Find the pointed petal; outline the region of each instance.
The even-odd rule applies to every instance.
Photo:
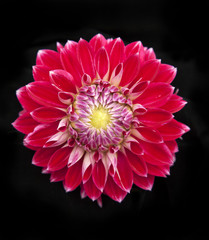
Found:
[[[148,48],[150,49],[146,49],[144,59],[146,61],[153,59],[156,59],[156,56],[154,52],[153,48]]]
[[[100,208],[102,208],[102,200],[101,196],[97,199],[97,203]]]
[[[176,141],[174,140],[170,140],[172,141],[165,141],[165,143],[171,152],[171,153],[175,153],[178,152],[178,146]]]
[[[34,155],[32,160],[32,164],[36,165],[37,166],[43,167],[47,167],[49,161],[51,157],[54,153],[55,151],[56,153],[57,148],[51,148],[45,149],[47,148],[42,148],[38,150],[37,150]]]
[[[86,152],[84,158],[82,168],[82,179],[83,183],[87,182],[89,179],[92,173],[92,153],[88,152]]]
[[[109,67],[110,67],[108,54],[107,53],[104,47],[102,48],[100,48],[97,53],[95,57],[95,66],[98,73],[101,79],[105,80],[104,81],[108,80],[109,72]]]
[[[174,140],[182,136],[186,131],[182,128],[179,126],[178,122],[174,119],[172,119],[169,123],[165,124],[159,128],[158,129],[158,130],[163,137],[163,138],[165,141]]]
[[[56,108],[48,107],[40,107],[31,112],[31,116],[37,121],[43,123],[47,123],[54,122],[58,120],[59,120],[65,116],[66,116],[66,114],[65,112],[60,110]]]
[[[146,89],[135,101],[141,104],[145,107],[150,107],[154,108],[159,107],[165,104],[171,96],[173,93],[174,89],[175,88],[170,85],[165,83],[151,83]]]
[[[72,40],[68,40],[64,47],[68,52],[69,53],[75,57],[77,56],[77,49],[78,43]]]
[[[104,164],[103,164],[102,160],[99,160],[99,161],[95,163],[93,169],[92,174],[92,178],[94,183],[99,190],[103,192],[104,187],[107,179],[107,176]]]
[[[137,155],[139,155],[143,154],[143,149],[142,149],[137,141],[138,140],[134,141],[133,141],[126,143],[125,147],[127,148],[132,152]]]
[[[167,177],[165,176],[170,174],[170,166],[168,165],[153,165],[149,163],[147,163],[148,173],[152,175],[162,177]]]
[[[35,128],[33,132],[28,134],[26,138],[23,140],[28,144],[37,147],[43,147],[43,146],[49,138],[57,132],[57,123],[52,123],[50,124],[40,124],[36,127]]]
[[[30,98],[28,94],[25,86],[23,87],[22,87],[16,91],[16,93],[17,97],[23,108],[30,112],[31,111],[41,106],[41,105],[37,103]]]
[[[74,80],[72,75],[66,71],[65,70],[61,70],[57,69],[57,70],[50,71],[50,79],[51,83],[55,85],[59,90],[66,92],[71,92],[76,93],[76,88]]]
[[[130,192],[133,182],[133,176],[132,171],[128,163],[126,156],[120,151],[118,151],[117,154],[118,155],[117,162],[117,168],[114,176],[114,180],[117,185],[122,189],[125,191]]]
[[[186,101],[182,100],[183,99],[175,94],[173,94],[169,100],[163,105],[162,104],[161,108],[172,113],[174,113],[180,111],[187,103]]]
[[[80,62],[83,72],[86,73],[87,73],[93,80],[96,75],[94,64],[93,57],[93,52],[91,48],[91,47],[88,42],[83,39],[80,39],[78,43],[78,58]]]
[[[106,41],[105,37],[101,34],[100,33],[96,35],[89,41],[89,44],[92,48],[94,52],[94,53],[98,53],[96,52],[102,47],[106,45]]]
[[[171,153],[169,149],[165,143],[158,144],[150,143],[143,141],[139,140],[140,144],[144,151],[150,158],[145,160],[149,163],[156,165],[158,163],[160,164],[158,165],[165,164],[169,164],[169,165],[173,164],[174,158],[173,160],[173,156]],[[142,156],[141,156],[144,160],[145,154]]]
[[[36,65],[34,66],[33,67],[33,77],[35,81],[50,81],[49,78],[49,71],[53,69],[44,65]]]
[[[46,142],[43,147],[52,147],[59,146],[67,142],[67,141],[69,137],[69,132],[67,131],[63,132],[58,132],[51,136]]]
[[[28,133],[33,132],[34,128],[38,125],[38,121],[37,123],[31,116],[29,112],[25,112],[19,116],[12,124],[14,128],[21,132],[25,134],[30,134]]]
[[[138,53],[140,57],[140,61],[141,63],[144,59],[144,49],[142,43],[139,41],[135,41],[137,42],[133,42],[127,45],[126,44],[125,51],[126,57],[128,57],[137,53]]]
[[[84,184],[83,185],[85,191],[88,197],[94,201],[100,197],[102,193],[95,185],[92,179],[92,177],[90,177],[88,181]]]
[[[120,38],[116,38],[118,39],[113,40],[113,45],[110,52],[110,72],[112,72],[115,67],[120,63],[123,61],[124,57],[124,53],[125,47],[123,42]]]
[[[120,83],[122,77],[123,71],[123,63],[119,63],[115,68],[112,73],[110,79],[110,83],[115,86],[118,87]]]
[[[74,164],[81,159],[85,151],[84,148],[80,147],[76,145],[73,149],[68,160],[68,165],[72,165]]]
[[[62,69],[62,66],[60,61],[60,57],[59,53],[52,50],[44,49],[43,50],[39,50],[37,55],[36,64],[37,65],[45,65],[54,69]]]
[[[138,99],[137,98],[141,95],[143,94],[143,93],[148,87],[150,83],[149,81],[145,81],[141,82],[141,79],[139,80],[135,83],[134,83],[130,89],[130,94],[129,98],[132,100],[135,100],[134,103],[137,102],[140,102],[136,100]]]
[[[147,109],[147,111],[146,113],[142,115],[138,115],[137,117],[139,121],[143,123],[145,125],[149,127],[158,127],[172,120],[173,116],[172,114],[162,109],[158,108],[154,109]]]
[[[74,164],[69,167],[65,177],[64,183],[64,187],[67,192],[69,191],[73,191],[75,189],[81,184],[82,178],[81,167],[82,169],[82,160],[78,161]]]
[[[142,78],[143,81],[152,81],[157,74],[158,71],[160,66],[160,60],[154,59],[146,61],[142,67],[141,68],[138,76],[138,80],[140,78]]]
[[[63,50],[63,45],[61,43],[57,42],[56,44],[57,48],[57,52],[60,53],[61,51],[62,48]]]
[[[178,70],[174,67],[169,65],[163,64],[162,63],[159,69],[159,72],[158,73],[154,79],[154,82],[162,82],[170,84],[174,79],[176,75],[177,71]]]
[[[63,181],[65,178],[65,176],[67,172],[68,168],[66,167],[62,168],[62,169],[52,172],[50,178],[50,182],[54,182]]]
[[[149,175],[146,177],[142,177],[136,174],[134,174],[134,184],[135,184],[139,187],[145,190],[150,190],[151,192],[154,182],[154,176],[150,175]]]
[[[62,49],[60,54],[61,60],[64,70],[65,70],[70,73],[73,77],[76,84],[76,86],[81,87],[81,78],[83,74],[83,72],[81,68],[79,63],[78,62],[77,57],[73,54],[70,53],[72,52],[67,49]]]
[[[146,141],[152,143],[161,143],[163,142],[163,138],[162,137],[158,131],[149,127],[141,126],[139,128],[135,129],[132,130],[132,134],[136,137],[144,141]]]
[[[140,62],[139,55],[138,53],[134,55],[132,55],[128,58],[126,60],[124,63],[124,67],[123,74],[120,84],[122,86],[124,86],[133,81],[137,76],[139,72],[140,68]]]
[[[112,173],[114,176],[117,166],[117,154],[116,153],[112,153],[108,151],[107,154],[107,158],[108,160],[111,164],[113,168],[112,171],[113,169],[113,173]]]
[[[64,147],[57,150],[51,157],[49,162],[48,163],[47,169],[50,171],[56,171],[61,169],[65,167],[66,166],[67,166],[68,159],[70,154],[72,150],[72,148],[71,148],[67,146],[68,147]]]
[[[127,194],[127,192],[122,190],[114,181],[112,177],[109,175],[106,183],[104,191],[109,197],[118,202],[122,202],[122,201],[125,197]]]
[[[32,82],[27,85],[26,86],[27,92],[30,97],[36,102],[44,106],[49,107],[65,107],[67,106],[62,103],[61,103],[58,97],[58,93],[56,89],[48,82],[44,81],[40,81],[36,82]]]
[[[131,151],[127,149],[126,148],[127,158],[127,159],[133,171],[137,174],[141,176],[147,176],[147,167],[145,161]]]

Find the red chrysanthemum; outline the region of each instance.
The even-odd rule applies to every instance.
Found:
[[[174,92],[174,88],[170,85],[176,74],[176,68],[167,64],[163,64],[156,57],[153,49],[144,47],[140,41],[133,42],[125,46],[121,38],[111,39],[106,39],[99,33],[88,42],[81,38],[79,42],[69,41],[63,46],[58,42],[57,47],[58,52],[51,50],[40,50],[37,55],[36,64],[33,68],[33,76],[35,81],[17,90],[17,97],[23,108],[13,125],[16,129],[25,134],[24,145],[36,151],[33,158],[32,163],[43,168],[44,173],[51,174],[50,182],[62,181],[67,192],[81,186],[81,198],[87,196],[101,205],[101,196],[103,192],[115,201],[121,202],[134,184],[146,190],[151,190],[155,176],[166,177],[175,160],[175,153],[179,150],[175,141],[190,129],[186,125],[175,120],[173,114],[183,108],[186,102]]]

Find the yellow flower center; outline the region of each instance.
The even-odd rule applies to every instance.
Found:
[[[90,117],[90,122],[92,126],[98,129],[102,128],[105,129],[106,129],[108,124],[111,122],[111,118],[110,114],[109,114],[107,109],[106,109],[102,106],[98,106],[100,107],[96,108],[92,111],[92,115]]]

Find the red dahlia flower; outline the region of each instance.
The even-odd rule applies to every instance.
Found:
[[[43,172],[51,174],[50,182],[62,181],[67,192],[81,186],[81,198],[87,196],[101,205],[101,196],[103,192],[115,201],[121,202],[134,184],[145,190],[151,190],[153,185],[155,176],[164,177],[169,174],[169,170],[175,160],[175,154],[178,150],[176,140],[189,130],[187,126],[175,120],[173,114],[183,108],[186,102],[174,92],[174,87],[170,85],[176,74],[176,68],[167,64],[163,64],[156,57],[153,49],[144,47],[140,41],[133,42],[125,46],[121,39],[106,39],[99,33],[88,42],[81,38],[79,42],[69,41],[63,46],[58,42],[57,51],[49,50],[40,50],[37,55],[36,64],[33,68],[33,76],[35,81],[17,90],[17,97],[23,108],[13,125],[16,129],[25,134],[24,145],[36,151],[33,158],[32,163],[43,168]]]

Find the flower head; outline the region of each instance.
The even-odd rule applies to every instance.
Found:
[[[175,141],[190,129],[186,125],[175,120],[173,114],[183,108],[186,102],[174,92],[174,88],[170,85],[176,74],[176,68],[167,64],[163,64],[156,57],[154,51],[143,46],[140,41],[131,43],[125,46],[121,38],[111,39],[106,39],[99,33],[88,42],[82,39],[77,42],[69,41],[63,46],[58,42],[56,51],[44,49],[39,51],[37,55],[36,64],[33,68],[34,81],[17,90],[17,97],[23,108],[13,125],[18,130],[26,134],[23,145],[36,151],[33,158],[32,163],[43,168],[43,172],[51,174],[51,182],[63,181],[65,191],[72,191],[80,185],[82,198],[87,196],[101,205],[101,195],[105,194],[116,201],[121,202],[130,191],[133,184],[145,190],[151,190],[153,185],[155,176],[164,177],[169,174],[169,170],[175,160],[175,153],[179,150]]]

